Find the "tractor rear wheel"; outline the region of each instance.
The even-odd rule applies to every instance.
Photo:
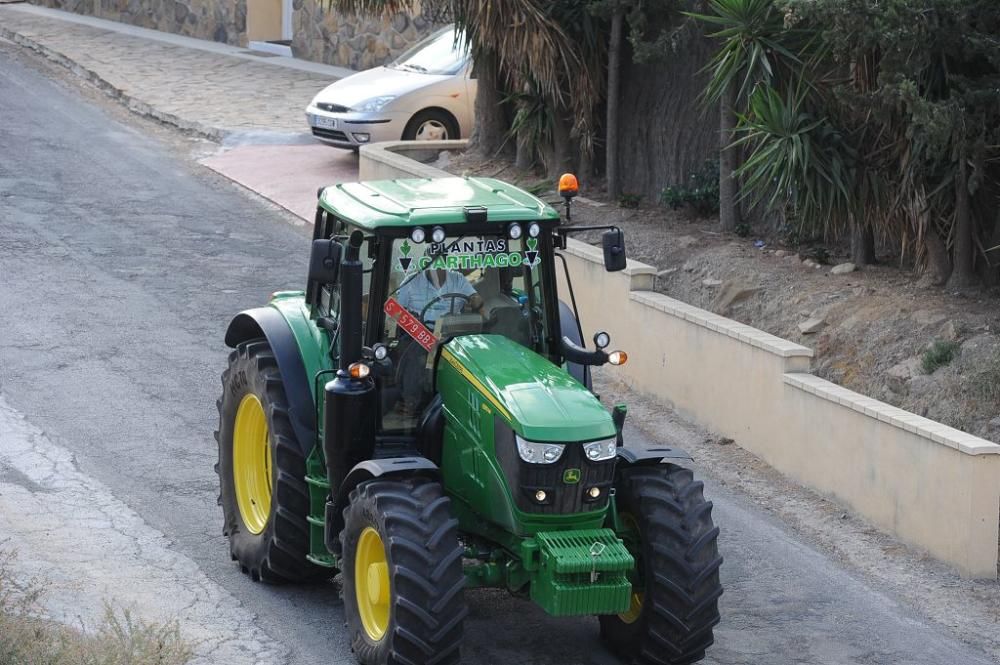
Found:
[[[253,580],[271,583],[294,582],[331,577],[335,571],[311,564],[306,558],[310,547],[308,522],[309,501],[305,478],[305,462],[289,419],[287,400],[280,371],[266,339],[255,339],[240,344],[229,356],[229,367],[222,373],[223,393],[217,404],[219,415],[217,472],[220,480],[220,503],[224,513],[224,533],[229,539],[231,556]]]
[[[450,513],[450,502],[437,482],[418,477],[399,480],[372,480],[361,484],[350,494],[350,502],[344,513],[345,525],[340,537],[344,556],[342,569],[344,605],[348,628],[356,658],[362,665],[398,665],[420,663],[451,664],[459,661],[464,619],[467,613],[463,592],[465,581],[462,565],[463,550],[457,539],[457,522]]]
[[[602,637],[613,651],[628,662],[640,665],[679,665],[700,661],[713,641],[713,627],[719,622],[718,599],[722,593],[719,575],[722,558],[718,553],[717,538],[719,532],[711,517],[712,503],[704,499],[702,481],[695,481],[690,470],[671,464],[622,469],[616,480],[616,503],[622,528],[619,534],[637,561],[633,579],[632,605],[624,614],[599,616]]]

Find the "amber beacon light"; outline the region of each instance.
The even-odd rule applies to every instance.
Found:
[[[574,174],[570,173],[565,173],[560,178],[558,184],[558,190],[561,197],[568,198],[573,197],[577,195],[579,190],[578,180]]]

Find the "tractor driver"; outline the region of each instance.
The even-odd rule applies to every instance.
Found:
[[[425,269],[423,273],[407,281],[399,291],[398,300],[403,307],[419,316],[427,326],[432,328],[439,317],[455,313],[456,300],[461,303],[461,311],[481,312],[484,302],[472,285],[460,272],[444,269]],[[424,312],[428,304],[432,305]]]
[[[439,318],[461,311],[483,312],[483,300],[463,274],[453,270],[428,268],[408,281],[400,288],[397,299],[402,306],[422,319],[423,323],[432,329]],[[425,396],[427,352],[412,340],[408,340],[400,349],[398,364],[398,375],[402,398],[397,404],[397,412],[406,417],[418,415],[423,406]]]

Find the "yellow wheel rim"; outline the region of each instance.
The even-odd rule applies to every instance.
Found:
[[[233,437],[233,476],[237,503],[244,524],[248,531],[255,535],[260,534],[268,523],[271,508],[272,486],[271,472],[272,468],[272,457],[268,437],[268,427],[263,407],[257,395],[248,394],[241,401],[236,414]]]
[[[382,639],[388,629],[390,598],[390,584],[387,561],[383,542],[378,532],[373,527],[366,527],[361,533],[356,550],[354,576],[357,606],[362,625],[369,638],[376,642]]]
[[[631,624],[638,620],[642,612],[644,594],[642,591],[635,588],[641,571],[637,571],[637,574],[632,577],[633,590],[630,597],[630,606],[626,611],[618,615],[619,619],[624,623]],[[628,513],[621,513],[620,518],[623,525],[634,533],[636,541],[635,546],[641,551],[640,531],[637,521],[634,516]],[[639,568],[641,561],[636,556],[636,567]],[[639,552],[631,552],[634,556]]]
[[[619,619],[626,624],[631,624],[638,620],[642,612],[643,598],[643,593],[638,591],[633,591],[630,600],[630,605],[627,611],[618,615]]]

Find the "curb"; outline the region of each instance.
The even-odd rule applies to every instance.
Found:
[[[185,120],[175,115],[161,111],[119,89],[95,72],[83,66],[59,52],[52,49],[26,36],[0,25],[0,36],[36,53],[53,63],[58,64],[79,78],[90,83],[110,98],[117,101],[127,109],[137,115],[177,129],[184,133],[217,142],[221,142],[229,132],[225,130],[193,121]]]

